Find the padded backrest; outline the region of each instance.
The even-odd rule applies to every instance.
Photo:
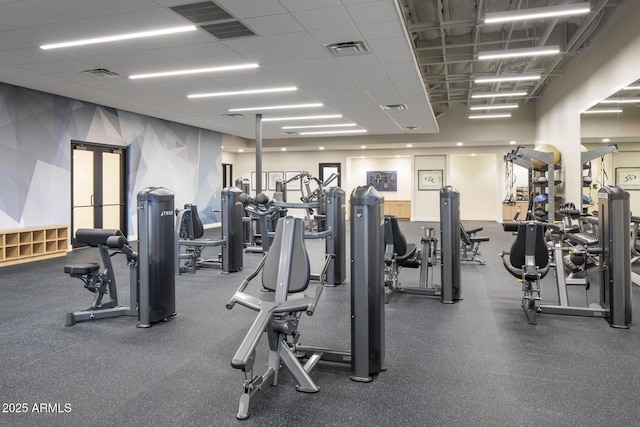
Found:
[[[186,239],[194,239],[201,238],[204,234],[204,228],[198,214],[197,206],[192,204],[185,204],[184,207],[185,211],[182,218],[182,222],[180,232],[180,237]]]
[[[405,238],[399,227],[398,221],[396,216],[390,215],[385,215],[384,219],[385,221],[385,244],[389,244],[389,236],[392,236],[393,241],[394,251],[398,256],[402,256],[406,254],[408,246]],[[387,232],[388,229],[390,233]]]
[[[124,238],[124,236],[120,230],[114,229],[78,229],[76,232],[76,239],[78,243],[88,244],[94,246],[101,244],[106,246],[107,242],[107,239],[112,236],[120,236]]]
[[[462,223],[459,224],[460,236],[463,242],[467,245],[471,245],[472,243],[466,230],[462,224]]]
[[[278,273],[281,268],[289,271],[283,271],[288,279],[288,293],[303,292],[308,286],[310,278],[310,264],[304,240],[304,227],[302,219],[286,216],[278,220],[274,238],[266,257],[262,275],[262,284],[265,289],[275,291],[278,285]]]
[[[549,260],[547,247],[544,238],[544,225],[540,223],[532,222],[521,223],[518,229],[518,233],[510,251],[510,262],[512,266],[520,268],[525,265],[525,256],[534,256],[536,266],[543,269],[548,265]]]

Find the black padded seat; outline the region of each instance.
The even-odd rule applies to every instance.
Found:
[[[416,252],[416,248],[415,244],[407,244],[406,240],[399,227],[397,217],[392,215],[385,215],[384,219],[385,221],[385,238],[387,245],[391,239],[393,246],[394,252],[396,255],[396,261],[400,266],[415,267],[419,266],[412,258]],[[391,263],[388,259],[387,263]]]
[[[490,237],[486,236],[476,237],[475,234],[483,229],[482,227],[470,230],[467,231],[460,222],[460,236],[462,240],[465,245],[470,246],[475,243],[482,242],[486,242],[490,241]]]
[[[538,274],[540,278],[545,277],[548,272],[550,267],[548,250],[544,238],[544,223],[528,222],[520,224],[516,238],[511,247],[510,252],[504,253],[502,258],[505,267],[515,278],[533,281],[538,279]],[[529,274],[525,274],[526,256],[533,256],[535,261],[536,271]]]
[[[66,265],[64,268],[64,272],[73,275],[84,275],[92,273],[98,271],[100,267],[98,263],[84,263],[86,264]]]
[[[262,284],[264,288],[271,291],[275,291],[278,285],[277,281],[279,268],[281,251],[284,249],[289,251],[291,260],[291,269],[289,273],[289,284],[288,293],[294,293],[301,292],[307,289],[310,278],[310,263],[304,241],[304,227],[300,218],[295,218],[289,216],[280,219],[277,223],[274,239],[266,256],[264,267],[262,273]],[[283,247],[283,229],[287,220],[289,226],[293,225],[294,231],[291,242],[285,242]]]

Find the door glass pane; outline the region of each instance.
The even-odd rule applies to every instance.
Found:
[[[74,236],[77,229],[82,228],[94,228],[93,209],[94,164],[93,163],[94,153],[91,151],[73,149],[73,198],[74,202],[73,211]]]
[[[120,210],[121,190],[120,171],[121,153],[114,153],[104,152],[102,155],[102,162],[103,174],[102,185],[103,205],[102,209],[103,221],[103,228],[108,229],[120,229],[121,220],[120,216],[121,208]]]

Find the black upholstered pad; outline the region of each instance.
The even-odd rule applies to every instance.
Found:
[[[87,264],[66,265],[64,268],[64,272],[73,275],[83,275],[95,272],[100,268],[99,264],[95,263],[85,263]]]
[[[120,236],[124,237],[121,231],[116,229],[78,229],[76,232],[76,239],[78,243],[82,243],[86,244],[95,245],[101,244],[106,245],[108,238],[112,236]]]
[[[262,283],[264,288],[270,290],[275,291],[277,287],[278,271],[280,267],[280,263],[287,257],[291,257],[290,270],[288,273],[289,281],[288,293],[292,293],[304,291],[308,286],[310,278],[310,264],[304,240],[304,226],[301,219],[289,216],[278,219],[274,239],[267,254],[262,275]],[[285,240],[292,237],[291,241]],[[285,264],[282,268],[286,268]]]

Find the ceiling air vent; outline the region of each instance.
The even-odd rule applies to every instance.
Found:
[[[170,9],[192,22],[196,24],[207,22],[234,19],[233,17],[212,1],[206,1],[190,4],[170,7]]]
[[[239,113],[227,113],[222,115],[223,117],[236,118],[245,117],[245,116]]]
[[[203,25],[200,27],[218,39],[227,39],[252,36],[256,35],[239,21],[229,21],[225,22]]]
[[[404,104],[390,104],[388,105],[380,105],[380,107],[384,110],[406,110],[408,107]]]
[[[333,56],[347,56],[365,54],[370,53],[367,47],[363,41],[352,41],[350,42],[344,42],[331,44],[326,46]]]
[[[84,70],[82,73],[89,76],[99,79],[110,79],[122,77],[119,74],[103,68],[97,68],[99,69]]]

